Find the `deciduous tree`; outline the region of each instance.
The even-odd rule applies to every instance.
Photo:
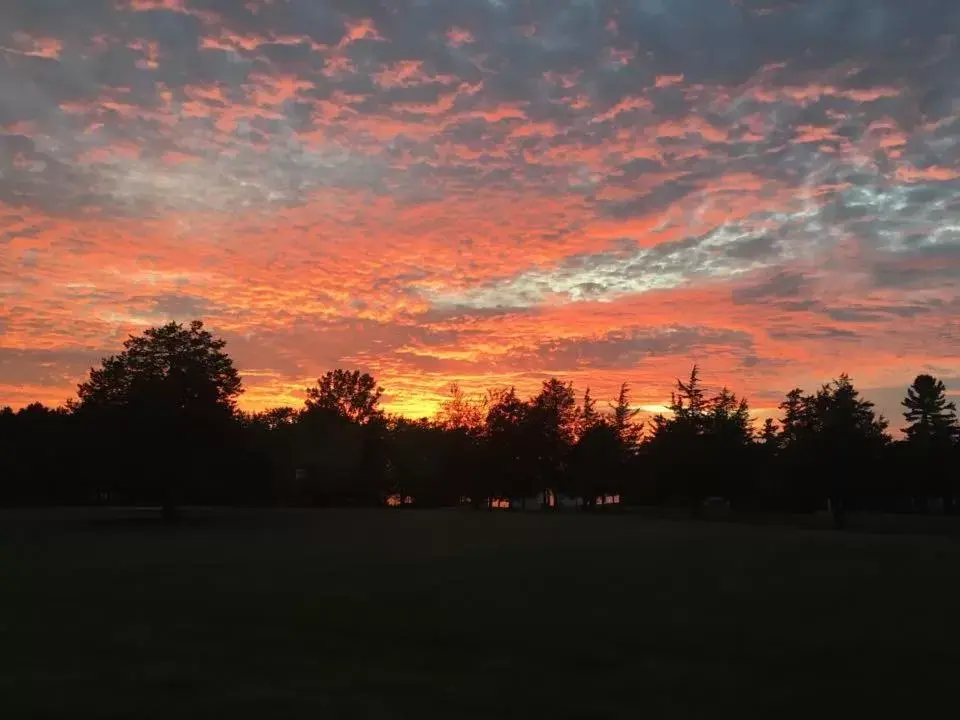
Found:
[[[383,392],[371,375],[357,371],[338,369],[327,373],[317,381],[316,386],[307,389],[306,409],[308,413],[326,412],[361,425],[366,424],[382,416],[382,412],[379,406]]]
[[[133,450],[134,456],[118,471],[135,483],[145,479],[146,491],[161,501],[165,518],[173,518],[187,482],[210,481],[217,470],[210,461],[210,447],[223,441],[232,428],[236,399],[243,391],[241,379],[230,358],[224,350],[226,343],[205,330],[201,321],[194,321],[188,326],[174,322],[144,331],[140,336],[130,336],[120,354],[105,358],[99,368],[91,368],[88,379],[78,386],[78,414],[98,424],[98,440],[111,446],[100,450],[122,455]]]

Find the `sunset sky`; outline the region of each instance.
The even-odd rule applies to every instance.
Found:
[[[118,351],[125,336],[166,321],[199,318],[226,340],[247,385],[243,408],[302,403],[303,389],[324,371],[338,366],[372,371],[384,387],[389,410],[430,415],[452,379],[472,391],[511,384],[528,394],[552,374],[611,400],[624,379],[633,385],[635,403],[651,408],[665,402],[674,378],[700,362],[708,386],[730,385],[763,415],[794,385],[810,389],[844,371],[900,426],[898,400],[916,373],[931,372],[960,390],[960,2],[951,0],[27,0],[0,4],[0,404],[61,403],[99,357]]]

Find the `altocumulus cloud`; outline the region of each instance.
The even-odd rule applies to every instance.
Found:
[[[200,315],[228,338],[248,376],[250,406],[300,401],[300,387],[332,363],[376,370],[399,411],[426,413],[452,374],[471,387],[515,382],[530,390],[542,373],[561,373],[609,394],[621,379],[634,380],[642,403],[661,402],[670,379],[696,358],[714,379],[771,403],[778,393],[849,369],[863,385],[888,389],[927,369],[960,376],[956,323],[960,261],[960,46],[960,4],[949,0],[729,0],[444,0],[235,2],[231,0],[45,0],[0,7],[0,401],[62,400],[87,363],[147,324]]]

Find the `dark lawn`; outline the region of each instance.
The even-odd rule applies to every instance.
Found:
[[[0,718],[547,718],[892,716],[956,716],[960,665],[960,541],[957,537],[884,534],[657,520],[627,513],[608,517],[501,513],[354,511],[193,513],[177,528],[142,521],[96,520],[94,512],[0,513]]]

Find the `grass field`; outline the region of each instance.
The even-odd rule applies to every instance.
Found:
[[[957,536],[877,533],[659,520],[626,513],[609,517],[440,511],[195,512],[178,527],[81,511],[0,514],[0,718],[546,718],[895,716],[926,717],[956,711],[960,647],[960,540]]]

